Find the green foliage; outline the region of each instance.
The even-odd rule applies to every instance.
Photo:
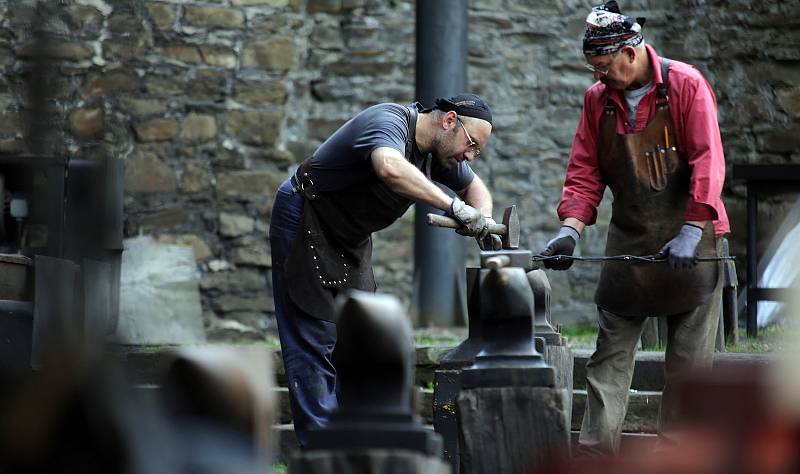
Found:
[[[286,464],[282,463],[276,463],[272,465],[272,473],[275,474],[286,474],[288,469]]]

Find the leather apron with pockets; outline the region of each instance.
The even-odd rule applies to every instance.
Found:
[[[296,305],[306,313],[316,318],[336,322],[335,298],[342,290],[353,289],[374,292],[376,288],[371,262],[372,247],[371,234],[389,226],[405,213],[414,201],[394,193],[378,176],[372,176],[366,181],[333,192],[316,192],[313,187],[313,170],[309,168],[310,157],[302,163],[292,181],[302,188],[305,197],[302,217],[295,241],[287,259],[286,275],[289,296]],[[409,124],[405,152],[405,158],[414,164],[414,141],[417,112],[415,108],[405,107]]]
[[[668,91],[668,59],[662,59],[663,85],[658,87],[655,117],[642,132],[631,134],[616,134],[616,110],[609,98],[601,119],[598,156],[600,172],[613,194],[612,216],[610,221],[605,255],[652,255],[657,253],[667,242],[678,234],[685,221],[684,214],[690,191],[691,167],[676,146],[673,123],[670,113]],[[698,263],[691,269],[673,269],[666,263],[655,263],[624,261],[606,261],[603,266],[595,298],[596,304],[605,310],[624,316],[666,316],[691,310],[708,301],[717,283],[718,267],[715,263]],[[717,255],[713,224],[708,221],[697,249],[698,256],[713,257]],[[670,139],[667,147],[665,132]]]

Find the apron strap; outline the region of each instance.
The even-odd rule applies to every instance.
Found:
[[[669,88],[669,66],[670,60],[662,57],[661,60],[661,67],[662,83],[657,87],[657,91],[656,106],[660,108],[668,105],[669,101],[669,96],[668,92]]]

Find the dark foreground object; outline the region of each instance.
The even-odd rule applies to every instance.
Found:
[[[337,326],[337,346],[334,358],[340,387],[340,408],[334,412],[325,428],[309,432],[308,448],[291,459],[288,470],[293,473],[379,473],[392,472],[415,473],[444,472],[446,465],[441,458],[441,436],[423,426],[413,415],[410,397],[413,374],[413,337],[409,321],[395,298],[385,295],[353,291],[342,300],[340,308],[341,315]]]

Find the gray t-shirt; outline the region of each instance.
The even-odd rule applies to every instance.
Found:
[[[636,114],[639,103],[652,86],[652,82],[650,82],[640,88],[632,90],[624,90],[624,94],[628,107],[628,121],[633,127],[636,122]]]
[[[380,147],[387,147],[395,149],[405,156],[405,148],[408,135],[408,125],[409,115],[405,106],[391,103],[384,103],[369,107],[344,124],[316,149],[310,164],[311,174],[314,178],[315,186],[319,191],[325,192],[338,190],[378,178],[372,165],[370,157],[373,150]],[[431,165],[431,179],[457,191],[467,187],[474,178],[474,173],[466,161],[450,168],[444,168],[433,158]],[[425,156],[418,149],[412,137],[413,149],[411,162],[423,171]],[[418,107],[418,103],[411,106]]]

